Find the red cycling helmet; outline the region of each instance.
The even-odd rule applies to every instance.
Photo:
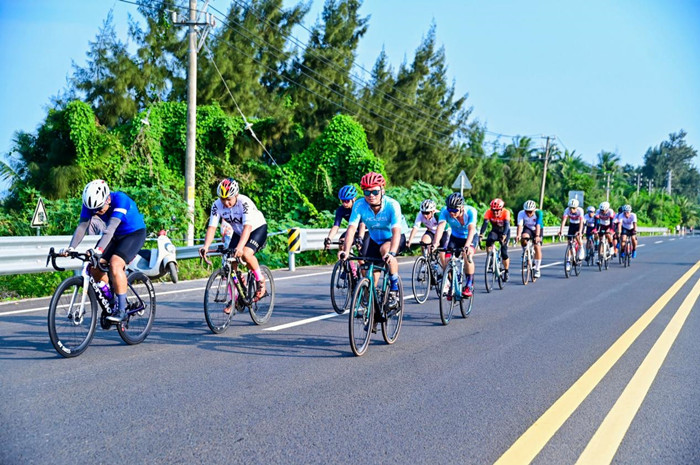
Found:
[[[362,189],[367,189],[376,186],[384,187],[386,183],[385,179],[382,174],[374,172],[369,172],[361,178],[360,184]]]
[[[494,210],[499,210],[503,209],[504,205],[504,201],[499,198],[495,198],[490,204],[490,208]]]

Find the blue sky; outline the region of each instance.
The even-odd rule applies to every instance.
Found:
[[[360,13],[371,16],[368,32],[359,44],[357,63],[370,70],[383,47],[395,69],[405,60],[410,60],[433,21],[437,25],[437,41],[446,48],[449,78],[454,80],[458,95],[468,94],[467,104],[473,108],[472,117],[487,125],[489,132],[511,135],[557,135],[563,145],[592,163],[601,150],[617,152],[623,162],[641,166],[645,152],[682,128],[688,132],[687,142],[700,150],[700,1],[682,0],[658,1],[636,0],[570,2],[558,0],[524,1],[442,0],[422,1],[400,0],[365,0]],[[34,132],[45,116],[50,97],[61,90],[72,72],[71,61],[84,65],[88,42],[94,39],[109,10],[113,9],[118,32],[126,39],[126,23],[129,13],[138,17],[135,6],[114,0],[0,0],[0,61],[4,63],[0,91],[3,107],[0,122],[0,154],[8,153],[15,130]],[[314,0],[305,24],[310,27],[317,19],[323,2]],[[211,5],[226,12],[230,0],[211,0]],[[304,42],[309,33],[301,29],[295,34]],[[510,137],[502,137],[499,142],[509,143]]]

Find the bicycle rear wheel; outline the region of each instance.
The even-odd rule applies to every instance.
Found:
[[[387,344],[393,344],[397,339],[401,328],[404,310],[404,294],[402,282],[399,275],[398,280],[399,290],[397,298],[397,307],[393,309],[386,309],[385,316],[385,321],[381,323],[383,338]]]
[[[352,290],[350,284],[351,276],[344,263],[344,261],[338,260],[334,266],[331,277],[330,294],[333,307],[336,313],[342,314],[348,306]]]
[[[472,310],[474,297],[474,293],[472,288],[472,296],[468,297],[462,296],[460,300],[460,310],[463,317],[466,318],[468,317]]]
[[[573,258],[572,265],[575,276],[579,276],[581,271],[582,263],[578,256],[578,251],[574,249],[573,254]]]
[[[48,314],[48,327],[50,340],[56,351],[62,356],[68,358],[75,357],[83,353],[89,345],[95,333],[97,318],[97,303],[92,290],[88,290],[82,310],[81,306],[83,287],[83,278],[79,276],[73,276],[61,282],[53,295],[50,302]]]
[[[370,292],[371,294],[370,282],[368,278],[362,278],[356,286],[354,291],[349,314],[349,335],[351,350],[357,356],[362,356],[366,351],[369,345],[374,316],[374,312],[370,305]]]
[[[233,300],[234,291],[233,284],[228,281],[226,274],[223,269],[218,269],[210,276],[205,289],[204,298],[204,309],[205,319],[208,326],[213,333],[218,334],[222,333],[227,329],[232,317],[237,311],[234,305]]]
[[[523,285],[527,285],[530,279],[530,274],[531,268],[529,265],[529,252],[524,251],[521,260],[521,276]]]
[[[430,291],[431,283],[431,270],[427,259],[423,256],[419,256],[414,263],[411,282],[413,294],[416,302],[422,304],[427,300]]]
[[[494,274],[500,290],[502,290],[505,284],[504,278],[504,274],[505,272],[503,267],[503,263],[501,258],[497,258],[495,262],[496,266],[494,269]]]
[[[156,299],[154,289],[151,281],[146,275],[140,272],[131,272],[127,278],[127,315],[123,321],[117,324],[117,331],[124,342],[130,345],[134,345],[143,342],[150,332],[155,317],[156,309]]]
[[[573,250],[571,244],[569,243],[565,251],[564,263],[564,267],[565,277],[569,279],[571,268],[573,265]]]
[[[455,299],[454,298],[455,291],[453,288],[453,273],[454,271],[452,267],[448,265],[448,267],[445,271],[440,286],[441,291],[440,293],[439,308],[441,321],[443,325],[448,325],[451,320],[454,308]]]
[[[273,277],[271,271],[264,265],[260,267],[260,271],[264,276],[265,282],[264,284],[265,290],[263,294],[260,298],[255,298],[258,283],[255,282],[255,278],[252,272],[248,273],[249,296],[251,300],[249,311],[251,318],[255,324],[260,325],[265,324],[270,318],[273,311],[275,300],[275,286]]]
[[[492,251],[487,253],[485,265],[485,284],[486,290],[490,293],[493,287],[493,283],[495,272],[494,253]]]

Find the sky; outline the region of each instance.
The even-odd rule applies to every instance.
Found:
[[[485,124],[490,140],[508,144],[515,135],[531,136],[539,146],[544,144],[543,136],[556,136],[560,147],[574,152],[592,164],[601,150],[616,152],[623,164],[642,165],[645,152],[668,138],[669,133],[685,130],[687,143],[700,150],[700,0],[588,0],[584,2],[553,0],[532,1],[434,0],[364,0],[360,13],[370,17],[368,31],[360,41],[356,63],[370,71],[383,48],[396,71],[403,61],[410,61],[432,23],[436,25],[437,43],[445,48],[449,79],[454,83],[457,95],[468,95],[467,105],[473,109],[471,118]],[[129,14],[140,17],[134,5],[115,0],[0,0],[0,62],[4,63],[2,71],[0,133],[0,153],[5,160],[16,131],[34,132],[45,118],[51,98],[65,88],[74,63],[84,66],[89,45],[112,8],[117,31],[125,41]],[[319,18],[323,1],[310,0],[312,8],[304,23],[309,29]],[[218,10],[227,11],[231,0],[210,0]],[[304,43],[309,33],[301,28],[294,33]],[[369,76],[358,68],[354,71],[369,80]],[[297,3],[285,0],[285,6]]]

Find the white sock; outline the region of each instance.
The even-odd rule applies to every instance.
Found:
[[[539,260],[536,259],[535,261],[534,259],[535,269],[538,270],[540,269],[541,259]]]

